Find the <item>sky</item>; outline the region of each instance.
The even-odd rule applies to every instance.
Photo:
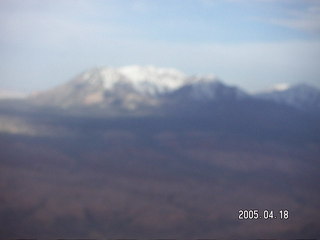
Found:
[[[107,66],[116,67],[136,64],[175,68],[187,74],[213,74],[229,85],[236,85],[250,92],[255,92],[270,88],[277,83],[308,83],[320,87],[320,1],[316,0],[0,0],[0,90],[8,90],[28,93],[48,89],[64,83],[80,73],[95,67]]]

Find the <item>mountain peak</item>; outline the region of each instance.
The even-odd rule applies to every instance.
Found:
[[[217,80],[213,75],[207,76],[202,76],[198,75],[193,77],[189,77],[184,73],[172,68],[160,68],[149,65],[147,66],[131,65],[118,68],[108,67],[103,67],[91,70],[82,74],[82,75],[76,79],[81,82],[87,82],[95,84],[100,83],[106,91],[113,91],[116,86],[125,85],[129,86],[141,94],[154,95],[176,90],[177,89],[185,85],[201,82],[212,82]]]
[[[306,84],[300,83],[302,84],[298,84],[290,86],[285,86],[281,89],[275,89],[272,91],[268,91],[255,95],[261,98],[268,100],[271,100],[275,102],[282,103],[304,110],[309,109],[320,109],[320,90],[315,87]]]
[[[286,83],[280,83],[276,84],[269,90],[270,92],[275,91],[284,91],[290,88],[291,86],[290,84]]]
[[[216,101],[219,99],[235,99],[244,95],[241,91],[234,87],[230,87],[225,85],[212,75],[199,75],[189,76],[175,69],[169,68],[160,68],[152,66],[143,66],[134,65],[116,68],[112,67],[103,67],[97,68],[84,72],[65,84],[54,89],[32,96],[31,101],[37,104],[44,105],[44,104],[56,106],[62,108],[77,107],[81,108],[86,106],[99,109],[108,109],[108,112],[115,111],[145,111],[153,110],[166,104],[171,102],[200,101]]]

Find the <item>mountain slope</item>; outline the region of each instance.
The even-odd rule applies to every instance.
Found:
[[[228,86],[219,81],[215,76],[189,76],[177,70],[169,68],[158,68],[151,66],[134,66],[115,68],[107,67],[97,68],[84,72],[65,84],[50,90],[35,94],[28,98],[28,102],[35,106],[54,107],[61,110],[89,112],[95,114],[101,114],[110,116],[139,115],[150,115],[177,112],[197,112],[214,108],[214,111],[228,109],[233,109],[233,105],[241,105],[241,109],[247,107],[240,102],[248,101],[254,105],[253,102],[258,101],[266,101],[272,105],[283,105],[310,112],[319,112],[320,108],[320,90],[310,86],[303,84],[290,87],[283,84],[270,91],[264,92],[254,95],[249,95],[237,87]]]
[[[267,100],[270,100],[279,103],[284,104],[303,110],[309,110],[313,111],[316,110],[320,110],[320,90],[314,87],[304,84],[299,84],[286,88],[280,89],[276,89],[272,91],[257,94],[256,97]]]
[[[136,112],[154,109],[164,104],[164,102],[181,100],[184,101],[188,100],[204,101],[217,100],[221,98],[230,98],[247,96],[244,92],[234,87],[229,87],[221,83],[214,76],[188,76],[174,69],[162,68],[157,68],[150,66],[126,66],[128,67],[114,68],[108,67],[93,69],[83,73],[63,85],[51,90],[36,94],[30,97],[30,101],[37,105],[42,105],[55,106],[61,108],[80,107],[106,109],[110,111],[127,111]]]

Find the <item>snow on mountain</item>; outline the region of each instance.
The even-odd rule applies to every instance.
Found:
[[[152,66],[140,66],[134,65],[117,68],[107,67],[97,68],[84,72],[65,84],[56,88],[36,94],[29,98],[31,102],[40,105],[49,105],[61,108],[94,106],[103,109],[108,109],[109,112],[113,111],[136,111],[139,109],[148,109],[160,106],[165,102],[170,105],[170,101],[176,104],[193,101],[224,101],[237,100],[249,97],[250,96],[238,88],[225,85],[214,76],[203,76],[201,75],[189,76],[177,70],[170,68],[159,68]],[[307,110],[320,109],[320,90],[310,86],[303,84],[293,86],[283,83],[276,85],[271,89],[253,96],[253,98],[263,99]]]
[[[226,85],[220,81],[215,76],[209,75],[197,75],[189,76],[175,69],[169,68],[159,68],[152,66],[140,66],[134,65],[117,68],[109,67],[96,68],[84,72],[62,85],[52,89],[34,94],[28,97],[26,102],[33,105],[78,111],[89,112],[88,111],[105,113],[112,116],[118,116],[122,114],[132,113],[137,114],[162,113],[165,109],[170,109],[174,111],[184,108],[197,108],[202,109],[202,106],[220,106],[220,109],[227,105],[232,105],[237,102],[240,104],[253,103],[259,103],[261,99],[276,103],[292,106],[299,109],[310,110],[320,110],[320,90],[310,86],[302,84],[294,86],[290,86],[287,84],[277,84],[273,88],[258,94],[250,95],[236,87]]]
[[[33,95],[30,100],[41,105],[47,104],[66,108],[72,106],[87,106],[94,105],[104,108],[112,106],[116,109],[120,108],[130,110],[135,110],[142,107],[152,107],[161,105],[161,103],[168,94],[174,94],[181,88],[188,87],[193,89],[189,93],[189,97],[193,97],[196,99],[213,99],[218,96],[220,91],[226,91],[228,87],[219,82],[215,76],[189,76],[177,70],[169,68],[158,68],[151,66],[138,66],[134,65],[118,68],[104,67],[94,69],[84,72],[65,84],[54,89]]]
[[[290,84],[286,83],[280,83],[276,84],[270,89],[265,92],[283,91],[288,89],[292,86]]]
[[[117,68],[106,67],[94,69],[81,75],[78,81],[91,83],[92,84],[101,83],[106,91],[113,91],[118,85],[128,85],[141,94],[147,94],[151,95],[164,94],[162,93],[173,91],[185,85],[203,81],[214,81],[217,79],[212,76],[210,78],[206,77],[188,77],[183,73],[175,69],[169,68],[157,68],[153,66],[143,66],[134,65]]]
[[[300,109],[309,110],[320,109],[320,90],[312,86],[304,84],[299,84],[294,86],[284,85],[280,85],[272,91],[267,91],[262,93],[256,94],[256,97],[292,106]]]

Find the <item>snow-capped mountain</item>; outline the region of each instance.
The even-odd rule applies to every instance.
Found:
[[[84,73],[74,82],[79,82],[93,84],[101,84],[105,91],[112,91],[118,87],[126,85],[130,87],[137,92],[144,95],[153,95],[160,94],[165,92],[174,90],[189,82],[185,74],[174,69],[166,68],[156,68],[152,66],[148,66],[144,67],[140,66],[125,66],[127,67],[113,68],[108,67],[102,68],[94,69]]]
[[[228,102],[230,108],[234,102],[249,101],[252,103],[262,99],[267,101],[272,104],[288,105],[300,109],[314,111],[320,109],[320,90],[310,86],[301,84],[294,86],[290,86],[287,84],[280,84],[269,90],[261,93],[250,96],[239,88],[225,85],[214,76],[203,76],[199,75],[189,76],[175,69],[169,68],[159,68],[151,66],[140,66],[135,65],[117,68],[105,67],[92,69],[77,76],[65,84],[50,90],[34,94],[28,98],[28,101],[35,105],[46,106],[53,106],[61,109],[93,109],[94,111],[98,109],[107,114],[116,115],[120,113],[159,113],[160,108],[165,111],[169,109],[174,112],[182,108],[195,108],[202,109],[201,104],[206,104],[211,107],[214,102],[217,109],[217,102],[223,109],[224,104]]]
[[[116,68],[106,67],[93,69],[85,72],[76,77],[67,83],[54,89],[31,96],[30,100],[36,104],[56,106],[66,108],[74,106],[82,107],[95,106],[102,108],[109,108],[127,110],[135,110],[143,108],[160,106],[164,101],[173,100],[191,98],[195,100],[212,100],[224,97],[236,98],[246,96],[244,92],[234,87],[229,87],[220,82],[215,76],[189,76],[177,70],[169,68],[158,68],[151,66],[127,66],[125,67]]]
[[[300,84],[291,86],[284,84],[280,85],[270,91],[263,92],[256,95],[256,97],[261,98],[266,100],[270,100],[275,102],[292,106],[299,109],[306,110],[320,110],[320,90],[314,87],[304,84]]]

